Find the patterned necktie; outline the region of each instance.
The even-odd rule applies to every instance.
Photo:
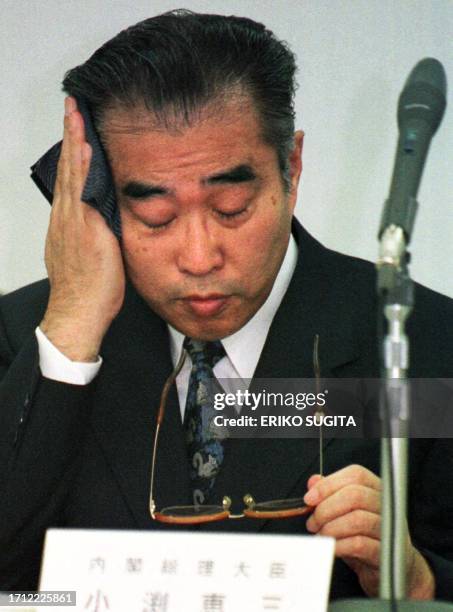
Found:
[[[194,340],[186,337],[184,341],[184,347],[187,351],[192,361],[192,366],[186,403],[184,425],[187,443],[194,504],[199,505],[206,501],[211,490],[223,459],[223,450],[222,437],[226,436],[214,426],[213,419],[216,414],[214,407],[214,380],[213,367],[226,353],[220,341],[208,342]]]

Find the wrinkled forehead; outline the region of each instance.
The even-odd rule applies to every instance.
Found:
[[[132,180],[174,184],[182,184],[187,180],[203,180],[208,176],[229,171],[234,167],[246,166],[261,174],[275,171],[278,165],[275,150],[263,141],[256,109],[249,99],[234,99],[213,104],[203,109],[187,123],[178,118],[178,123],[168,125],[160,121],[160,117],[141,106],[130,108],[121,107],[108,109],[103,120],[102,138],[117,185]]]
[[[259,127],[259,113],[251,96],[245,92],[236,89],[228,90],[205,103],[201,105],[195,105],[191,108],[182,109],[172,106],[168,106],[162,109],[150,109],[145,102],[139,100],[135,103],[126,105],[113,102],[106,106],[99,119],[98,127],[103,139],[108,140],[109,134],[120,134],[124,133],[137,134],[148,132],[165,132],[177,136],[194,127],[202,126],[217,120],[225,125],[237,123],[238,119],[243,116],[247,116],[255,121]]]

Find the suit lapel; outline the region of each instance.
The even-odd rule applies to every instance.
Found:
[[[167,326],[154,314],[133,289],[129,288],[122,311],[111,327],[102,348],[104,362],[99,378],[94,403],[96,410],[93,416],[93,427],[113,474],[139,529],[153,527],[148,510],[152,448],[158,407],[162,388],[172,369]],[[155,487],[156,502],[159,509],[164,505],[186,504],[189,496],[187,457],[176,390],[174,385],[169,396],[164,420],[161,428],[158,448]]]

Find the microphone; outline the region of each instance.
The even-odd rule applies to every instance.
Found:
[[[381,279],[377,281],[380,289],[388,288],[395,271],[401,268],[401,263],[405,264],[406,248],[410,241],[418,205],[416,198],[430,142],[442,119],[446,105],[446,76],[443,66],[437,59],[425,58],[416,64],[409,75],[399,98],[398,107],[398,116],[399,135],[389,195],[384,207],[378,237],[381,241],[379,258],[377,264]],[[393,273],[388,267],[393,267]]]

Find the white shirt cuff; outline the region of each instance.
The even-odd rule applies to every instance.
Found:
[[[98,356],[97,361],[92,363],[72,361],[68,358],[55,347],[41,330],[38,326],[35,331],[39,349],[39,363],[42,375],[47,378],[60,382],[77,385],[86,385],[90,383],[98,373],[102,363],[102,358]]]

